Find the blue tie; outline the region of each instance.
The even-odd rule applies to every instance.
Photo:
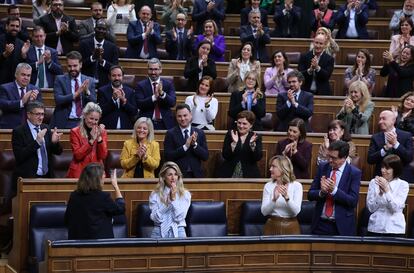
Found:
[[[45,146],[45,140],[41,145],[40,149],[41,153],[42,171],[42,175],[46,175],[48,172],[48,161],[47,154]],[[39,133],[40,129],[39,127],[35,127],[36,132]]]
[[[44,88],[44,62],[38,66],[38,82],[39,88]],[[39,48],[38,51],[38,61],[41,58],[42,54],[42,49]]]
[[[252,105],[252,95],[253,93],[249,91],[248,90],[247,101],[247,110],[251,111]]]

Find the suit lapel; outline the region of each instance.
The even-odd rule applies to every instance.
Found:
[[[346,185],[346,181],[348,181],[348,178],[350,174],[350,168],[351,168],[349,164],[347,162],[344,169],[344,170],[341,176],[341,178],[339,182],[337,187],[343,189]]]
[[[20,100],[20,97],[18,88],[16,82],[13,82],[13,87],[11,88],[14,88],[10,91],[12,91],[12,94],[16,100]]]

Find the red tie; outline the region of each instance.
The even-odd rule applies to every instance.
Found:
[[[148,39],[147,34],[144,40],[143,48],[144,50],[144,54],[148,54]],[[144,28],[144,32],[146,32],[147,28],[147,26],[145,22]]]
[[[76,113],[76,115],[79,117],[81,117],[82,113],[81,96],[80,96],[75,99]],[[73,79],[75,80],[75,92],[77,92],[79,88],[79,86],[77,78]]]
[[[159,105],[158,98],[155,102],[154,109],[154,114],[155,120],[159,120],[161,119],[161,115]],[[153,82],[153,89],[154,95],[157,91],[157,83],[155,82]]]
[[[327,198],[326,196],[325,207],[325,215],[328,217],[332,217],[333,213],[334,202],[333,197],[331,193],[328,193]],[[336,169],[333,169],[332,172],[331,178],[335,183],[336,181]]]

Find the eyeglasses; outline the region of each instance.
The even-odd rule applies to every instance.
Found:
[[[63,6],[63,4],[59,3],[55,3],[53,4],[52,5],[52,6],[57,7]]]
[[[37,117],[42,116],[46,115],[45,114],[44,112],[40,112],[36,113],[31,112],[29,113]]]

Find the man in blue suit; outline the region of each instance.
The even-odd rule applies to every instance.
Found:
[[[98,103],[102,110],[102,114],[101,121],[107,129],[132,129],[136,117],[138,112],[134,95],[134,90],[128,86],[122,84],[122,81],[124,73],[122,67],[118,65],[113,65],[110,69],[109,75],[111,83],[104,86],[98,89]]]
[[[221,22],[225,19],[225,8],[223,0],[195,0],[194,3],[192,17],[192,21],[197,23],[196,28],[195,34],[202,34],[204,30],[203,29],[203,25],[205,21],[209,19],[214,20],[217,26],[219,32],[221,35],[222,29],[221,31],[222,26]]]
[[[80,53],[76,51],[71,51],[66,55],[68,72],[67,74],[57,76],[54,85],[55,108],[51,122],[51,128],[56,127],[60,129],[64,129],[66,128],[70,129],[78,126],[82,113],[83,107],[89,102],[96,102],[96,95],[94,79],[90,77],[83,75],[80,73],[82,66],[82,57]]]
[[[32,67],[31,83],[34,84],[40,88],[53,88],[54,84],[55,76],[63,74],[63,71],[59,62],[58,57],[57,51],[55,49],[45,46],[45,42],[46,36],[44,29],[40,26],[35,26],[32,37],[33,37],[33,44],[30,48],[27,54],[27,61]]]
[[[314,179],[308,194],[309,201],[316,201],[316,205],[313,217],[311,229],[313,234],[320,235],[331,235],[356,236],[356,228],[355,209],[358,203],[361,174],[360,170],[346,161],[349,153],[349,143],[339,140],[330,144],[328,151],[329,162],[325,163],[319,165],[316,177]]]
[[[266,44],[269,44],[271,40],[270,37],[268,28],[263,26],[260,20],[260,13],[256,11],[251,11],[249,14],[249,25],[241,26],[240,31],[240,38],[242,43],[251,42],[253,43],[256,55],[255,58],[261,62],[269,62],[269,59],[266,48]]]
[[[97,88],[98,88],[109,83],[109,79],[108,77],[110,68],[114,65],[118,64],[118,50],[117,46],[108,40],[105,39],[107,32],[107,24],[105,19],[99,19],[96,24],[95,29],[95,34],[91,37],[81,40],[80,45],[80,51],[83,60],[82,69],[82,73],[95,79]]]
[[[281,131],[285,132],[288,128],[288,125],[290,121],[296,118],[301,118],[305,123],[308,132],[311,131],[308,121],[313,114],[313,108],[314,104],[313,95],[309,92],[300,89],[304,80],[304,76],[299,71],[295,70],[287,74],[287,80],[290,86],[289,90],[286,92],[279,93],[277,100],[276,111],[279,120],[279,124],[276,131]]]
[[[191,126],[192,116],[190,107],[186,104],[179,104],[176,108],[176,119],[178,124],[179,125],[167,131],[164,141],[164,157],[166,161],[173,161],[178,164],[185,178],[201,178],[205,176],[201,166],[201,161],[206,161],[208,158],[208,149],[204,131]]]
[[[32,70],[30,65],[26,63],[21,63],[16,66],[15,78],[14,82],[7,83],[0,86],[0,108],[2,112],[0,119],[0,129],[13,129],[21,124],[26,118],[25,106],[28,102],[36,100],[38,101],[42,101],[42,97],[36,86],[29,84]]]
[[[390,154],[395,154],[399,156],[403,164],[403,172],[400,178],[405,180],[410,183],[414,182],[413,175],[413,171],[410,164],[413,159],[413,150],[412,137],[411,133],[395,128],[394,123],[395,125],[396,118],[393,112],[388,110],[385,110],[380,113],[378,124],[381,132],[372,135],[368,152],[367,162],[370,164],[375,164],[375,175],[381,175],[381,164],[384,157]]]
[[[147,117],[153,120],[154,129],[159,130],[171,129],[174,125],[174,122],[171,108],[175,106],[176,102],[176,97],[174,85],[171,81],[165,79],[161,79],[160,76],[162,72],[162,67],[161,63],[158,59],[154,58],[148,61],[148,78],[143,80],[138,83],[135,94],[136,94],[136,101],[139,111],[139,117]]]
[[[183,13],[177,13],[176,18],[175,27],[171,30],[165,33],[166,38],[165,41],[165,47],[171,60],[187,60],[191,55],[192,48],[193,32],[192,28],[188,29],[185,28],[187,21],[186,15]]]
[[[160,33],[160,28],[159,24],[151,20],[152,15],[150,7],[144,5],[139,12],[139,20],[129,23],[127,33],[128,46],[125,54],[125,58],[137,58],[148,59],[157,57],[157,44],[162,43],[162,39]]]
[[[340,7],[337,13],[336,18],[336,22],[338,26],[338,33],[335,39],[369,39],[366,25],[368,22],[369,13],[368,15],[368,6],[360,0],[348,0],[347,3]]]

